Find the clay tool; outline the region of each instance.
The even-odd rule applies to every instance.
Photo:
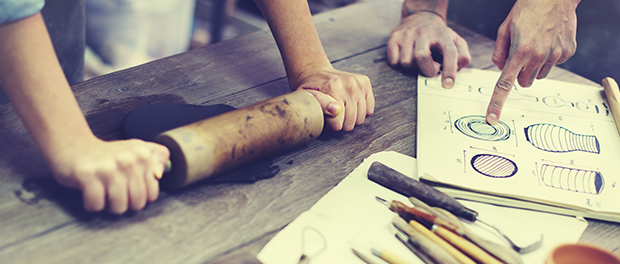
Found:
[[[610,77],[607,77],[602,80],[602,83],[606,97],[611,109],[612,115],[615,121],[616,126],[620,134],[620,104],[618,100],[620,99],[620,91],[618,85],[614,79]]]
[[[444,248],[437,244],[420,232],[408,224],[403,218],[399,216],[395,216],[392,221],[393,225],[399,230],[406,234],[410,240],[415,241],[421,246],[417,247],[426,255],[432,259],[436,262],[440,264],[457,264],[462,263],[453,256],[453,255],[447,252]]]
[[[536,249],[541,246],[543,237],[539,240],[530,245],[523,247],[517,245],[503,233],[499,231],[496,227],[478,219],[478,213],[466,207],[453,198],[428,185],[406,176],[379,162],[373,162],[370,167],[368,173],[368,179],[369,179],[387,188],[407,197],[414,197],[429,205],[429,206],[442,208],[457,216],[473,222],[477,221],[495,229],[509,243],[513,249],[520,253],[525,253]]]
[[[260,159],[284,152],[318,137],[322,132],[324,121],[323,111],[320,105],[313,95],[303,90],[299,90],[275,98],[166,131],[156,136],[154,141],[167,147],[170,151],[170,165],[159,184],[165,188],[179,188],[250,163]]]
[[[399,230],[395,230],[395,237],[421,260],[425,263],[430,264],[435,263],[430,257],[426,255],[420,250],[418,248],[422,247],[421,246],[418,242],[411,239],[405,234]]]
[[[368,179],[369,179],[383,186],[407,197],[416,197],[429,205],[444,208],[457,216],[474,222],[479,214],[475,211],[465,207],[453,198],[425,184],[404,175],[379,162],[373,162],[368,172]]]
[[[351,247],[353,253],[365,262],[369,264],[384,264],[384,263],[377,261],[365,253],[364,252],[363,250],[355,248],[356,247]]]
[[[480,247],[501,261],[511,264],[522,264],[523,262],[519,255],[515,251],[503,246],[484,239],[469,230],[454,216],[450,213],[440,208],[432,208],[417,199],[413,197],[409,198],[416,207],[409,207],[401,202],[397,201],[393,201],[390,203],[379,197],[375,197],[378,201],[389,206],[391,210],[397,213],[402,217],[406,219],[416,218],[424,220],[443,227],[459,235],[464,237]],[[430,231],[428,235],[433,235]],[[415,213],[417,212],[424,212],[422,213]]]
[[[371,250],[372,254],[391,264],[408,264],[412,262],[407,261],[400,256],[386,249],[384,249],[377,247],[372,247]]]
[[[458,226],[440,217],[437,217],[433,214],[422,209],[415,207],[410,207],[399,201],[394,200],[390,202],[380,197],[376,196],[375,198],[380,202],[386,205],[389,209],[398,214],[402,216],[403,215],[409,214],[414,217],[425,220],[430,222],[444,227],[460,235],[461,235],[465,232],[463,230],[459,230]]]
[[[477,262],[487,264],[501,264],[501,262],[476,245],[462,237],[442,227],[423,220],[415,221],[413,220],[409,222],[411,226],[419,230],[429,230],[451,244],[477,261]]]
[[[414,197],[410,197],[409,199],[414,206],[421,208],[429,212],[454,224],[464,231],[463,237],[474,243],[501,261],[508,264],[523,264],[523,260],[515,250],[485,239],[481,237],[464,226],[460,220],[449,212],[441,208],[435,207],[431,207]],[[536,246],[540,247],[540,244]]]
[[[298,264],[308,264],[314,258],[324,252],[327,248],[327,240],[321,232],[315,228],[308,226],[302,229],[301,238],[301,245],[302,253],[300,258]],[[307,244],[307,240],[309,240],[309,235],[310,233],[314,234],[314,237],[320,239],[322,246],[318,250],[314,248],[314,252],[307,252],[309,248],[306,248]]]
[[[455,245],[447,242],[450,242],[443,239],[437,234],[432,232],[414,220],[409,220],[409,225],[424,235],[432,241],[440,246],[462,263],[467,264],[473,264],[477,263],[471,259],[461,252],[462,250]]]

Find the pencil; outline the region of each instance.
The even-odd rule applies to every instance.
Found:
[[[620,103],[617,101],[620,97],[620,91],[618,85],[614,79],[609,77],[605,77],[602,81],[603,88],[608,102],[619,133],[620,133]]]

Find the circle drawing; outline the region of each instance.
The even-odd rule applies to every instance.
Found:
[[[511,131],[508,125],[500,120],[496,125],[491,125],[487,123],[484,116],[473,115],[459,118],[454,123],[455,127],[462,133],[470,137],[482,140],[491,141],[500,141],[508,139],[510,135]]]
[[[513,161],[503,157],[495,155],[487,154],[479,154],[474,156],[471,160],[471,164],[474,169],[479,173],[489,177],[498,178],[506,178],[514,176],[518,170],[517,165]]]

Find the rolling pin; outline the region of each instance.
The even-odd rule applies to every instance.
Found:
[[[201,180],[271,155],[277,154],[303,144],[319,136],[323,130],[324,118],[322,108],[314,96],[304,90],[298,90],[272,99],[163,132],[156,137],[154,141],[167,147],[170,151],[170,161],[160,182],[161,187],[172,188],[179,188]]]

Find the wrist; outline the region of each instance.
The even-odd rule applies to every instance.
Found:
[[[288,75],[288,79],[291,90],[293,91],[298,89],[305,79],[319,72],[332,70],[334,69],[330,62],[325,63],[309,64],[299,68],[299,70],[293,73]]]
[[[402,19],[403,17],[403,19],[412,15],[421,14],[425,13],[428,14],[432,14],[437,16],[443,20],[445,22],[447,22],[447,20],[445,16],[443,16],[439,13],[433,10],[421,9],[410,9],[405,6],[403,6]]]
[[[401,18],[403,19],[409,16],[422,13],[433,14],[441,18],[445,21],[447,21],[447,16],[448,0],[426,0],[422,1],[416,0],[404,0],[402,7]]]

